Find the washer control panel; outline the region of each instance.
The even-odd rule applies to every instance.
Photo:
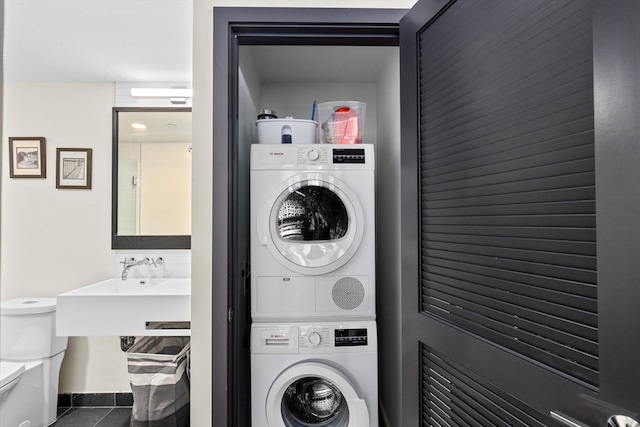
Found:
[[[331,346],[331,329],[317,326],[304,326],[300,328],[299,341],[299,346],[302,348],[306,347],[317,348],[327,348]]]
[[[366,328],[356,328],[352,329],[335,329],[335,347],[361,346],[366,346],[368,343],[368,332]]]
[[[267,324],[253,324],[251,335],[251,350],[253,354],[264,353],[282,354],[291,353],[323,354],[351,352],[376,351],[377,347],[377,330],[375,321],[364,321],[360,322],[335,322],[303,323],[295,325]]]
[[[299,333],[298,345],[301,351],[312,349],[316,350],[367,346],[370,344],[369,335],[369,330],[366,326],[346,327],[339,325],[335,327],[323,327],[319,325],[300,326]]]

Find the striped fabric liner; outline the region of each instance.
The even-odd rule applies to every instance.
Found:
[[[190,398],[189,389],[190,363],[190,337],[167,337],[159,336],[157,337],[143,337],[127,351],[129,377],[134,399],[132,411],[133,421],[154,422],[159,425],[168,426],[173,425],[172,421],[184,406],[189,404]]]

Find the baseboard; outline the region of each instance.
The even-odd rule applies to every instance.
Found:
[[[131,392],[118,392],[114,393],[80,393],[58,394],[58,408],[81,407],[129,407],[133,405],[133,396]]]

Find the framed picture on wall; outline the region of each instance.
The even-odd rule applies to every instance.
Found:
[[[10,173],[10,178],[46,178],[46,149],[44,137],[9,137],[9,151]]]
[[[56,188],[65,189],[91,189],[92,163],[92,149],[78,148],[56,148]]]

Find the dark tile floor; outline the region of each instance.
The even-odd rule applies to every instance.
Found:
[[[130,423],[132,407],[72,407],[70,408],[59,408],[59,417],[52,426],[57,427],[128,427]]]

